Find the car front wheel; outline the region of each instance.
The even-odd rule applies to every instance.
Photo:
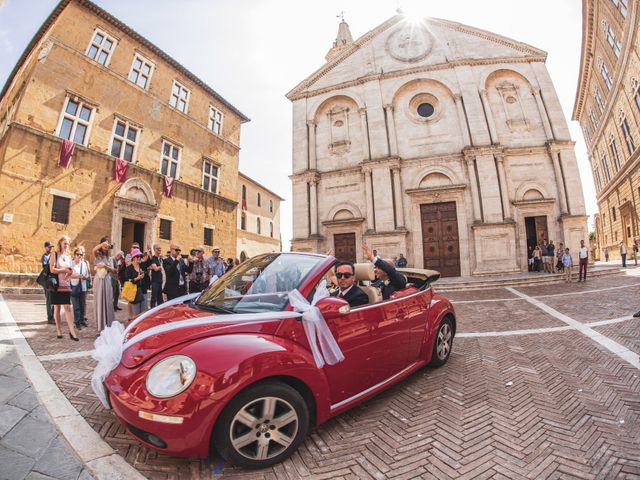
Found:
[[[236,465],[247,468],[263,468],[282,461],[292,454],[305,437],[309,426],[309,409],[302,396],[293,388],[283,383],[269,382],[247,388],[231,400],[221,415],[214,430],[214,440],[217,450],[224,459]]]
[[[454,335],[453,325],[451,319],[446,316],[441,322],[436,333],[430,365],[434,367],[438,367],[444,365],[447,361],[450,355],[453,343]]]

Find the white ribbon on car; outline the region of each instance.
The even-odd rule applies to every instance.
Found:
[[[303,324],[307,337],[317,368],[322,368],[325,364],[333,365],[344,360],[344,356],[319,309],[316,305],[320,300],[330,295],[326,287],[326,281],[322,281],[318,286],[311,303],[308,302],[296,288],[288,294],[290,303],[296,312],[302,313]]]

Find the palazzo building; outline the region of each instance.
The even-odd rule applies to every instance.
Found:
[[[287,94],[293,105],[293,249],[323,252],[333,247],[337,257],[361,261],[363,241],[387,258],[404,252],[411,266],[434,268],[449,277],[527,271],[529,250],[542,239],[564,242],[574,250],[586,236],[585,206],[574,148],[556,92],[545,65],[546,53],[528,45],[496,34],[446,20],[432,19],[414,22],[399,14],[354,41],[344,20],[324,65]]]
[[[278,252],[282,250],[280,230],[280,203],[284,199],[240,171],[238,185],[238,208],[237,255],[239,260],[243,261],[256,255],[263,253]]]
[[[249,120],[228,101],[170,56],[102,9],[88,0],[62,0],[37,32],[10,75],[0,96],[0,272],[37,272],[44,240],[56,241],[62,234],[69,234],[72,245],[96,246],[102,236],[109,236],[117,248],[128,250],[135,240],[145,249],[158,240],[166,252],[171,242],[180,244],[185,251],[199,244],[221,246],[223,252],[235,252],[240,126]],[[58,165],[63,140],[75,141],[75,151],[67,169]],[[116,158],[126,174],[115,179]]]
[[[573,119],[580,122],[584,135],[594,179],[599,213],[595,218],[596,236],[596,253],[603,260],[605,247],[611,259],[620,259],[620,243],[625,242],[630,256],[632,241],[640,236],[640,107],[640,40],[638,36],[638,2],[623,0],[583,0],[583,35],[580,73],[573,115]]]

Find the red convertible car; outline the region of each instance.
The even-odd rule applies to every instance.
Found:
[[[455,314],[450,302],[433,291],[430,284],[439,278],[438,272],[415,269],[399,269],[408,279],[407,287],[383,302],[373,287],[362,287],[370,297],[370,304],[351,308],[344,299],[325,295],[309,310],[321,313],[321,325],[339,348],[341,361],[318,362],[317,354],[327,345],[326,337],[316,336],[304,316],[294,310],[288,293],[297,290],[311,306],[316,292],[325,291],[324,279],[337,260],[331,256],[297,253],[273,253],[255,257],[233,269],[198,296],[172,305],[160,307],[127,328],[120,363],[106,377],[104,384],[108,402],[123,425],[146,445],[165,454],[206,458],[214,447],[222,457],[234,464],[250,468],[266,467],[291,456],[310,428],[369,398],[427,364],[440,367],[449,359],[456,328]],[[356,278],[366,281],[373,280],[373,265],[357,264]]]

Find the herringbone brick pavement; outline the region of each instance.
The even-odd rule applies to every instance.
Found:
[[[495,337],[456,338],[450,362],[441,369],[422,369],[384,393],[312,430],[298,451],[288,460],[264,471],[247,471],[226,466],[216,456],[206,460],[177,459],[148,450],[135,441],[97,401],[88,385],[94,361],[84,358],[42,362],[59,387],[98,433],[140,472],[151,479],[204,478],[269,479],[308,479],[501,478],[589,478],[640,478],[640,371],[575,330],[549,333]],[[504,330],[548,326],[557,321],[524,301],[461,304],[457,309],[459,331],[470,331],[470,327]],[[595,329],[638,353],[640,321],[635,319]],[[14,299],[8,304],[15,317],[33,315],[31,308],[19,307]],[[567,305],[580,304],[586,295],[566,296]],[[29,341],[45,352],[50,352],[37,341],[34,335]],[[32,328],[27,317],[19,319],[25,329]],[[506,298],[507,291],[495,291],[496,298]],[[555,293],[555,284],[539,295]]]
[[[632,315],[640,308],[640,283],[630,287],[612,290],[605,290],[592,294],[568,294],[556,297],[543,297],[538,299],[556,310],[567,315],[572,318],[583,323]]]
[[[602,289],[627,285],[638,285],[639,281],[637,277],[629,276],[596,277],[592,278],[588,277],[587,282],[577,282],[577,273],[572,283],[568,284],[563,282],[551,284],[517,287],[517,290],[527,295],[532,296],[567,293],[573,293],[583,291]],[[619,291],[624,292],[624,288]]]

